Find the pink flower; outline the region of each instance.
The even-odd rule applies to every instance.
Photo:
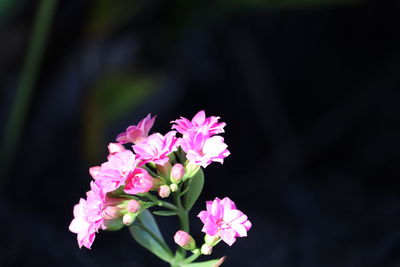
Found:
[[[210,137],[199,132],[199,133],[189,135],[189,136],[182,138],[180,144],[183,150],[187,153],[186,158],[190,161],[205,168],[212,162],[218,162],[223,163],[223,159],[231,153],[227,150],[227,146],[224,142],[224,138],[220,136],[216,136]]]
[[[163,165],[169,161],[168,155],[173,152],[177,150],[178,142],[177,144],[178,138],[174,135],[176,135],[176,131],[170,131],[164,136],[159,133],[151,134],[146,140],[142,142],[132,146],[139,159],[142,160],[142,165],[148,162],[152,162],[159,165]]]
[[[214,201],[207,201],[206,206],[207,210],[199,212],[198,216],[204,224],[202,231],[211,236],[219,236],[225,242],[230,246],[236,241],[236,237],[245,237],[252,226],[246,215],[239,210],[237,210],[235,204],[227,196],[223,199],[216,198]]]
[[[99,172],[97,168],[93,169],[91,167],[91,173],[94,173],[95,177],[96,184],[98,184],[104,194],[115,190],[122,185],[124,185],[127,178],[135,169],[137,164],[136,158],[132,151],[128,150],[122,150],[124,151],[114,153],[109,155],[108,161],[102,164]]]
[[[87,219],[86,214],[86,210],[87,208],[85,199],[81,198],[78,204],[75,205],[73,210],[74,218],[69,226],[70,231],[77,234],[77,238],[78,244],[80,248],[84,246],[90,249],[93,242],[95,238],[95,231],[93,231],[93,227]]]
[[[108,148],[110,156],[111,155],[126,150],[124,146],[118,143],[109,143]]]
[[[91,190],[87,192],[87,200],[81,198],[78,204],[74,205],[74,212],[73,210],[74,218],[69,227],[70,231],[77,234],[77,238],[79,247],[85,246],[86,248],[90,249],[93,242],[94,242],[95,236],[99,229],[105,229],[103,222],[102,212],[104,204],[104,196],[101,191],[99,187],[93,182],[91,182]]]
[[[128,127],[126,131],[122,133],[117,136],[116,140],[121,144],[129,143],[130,142],[136,144],[141,142],[147,138],[148,134],[154,123],[156,116],[152,117],[151,118],[151,114],[148,114],[145,118],[138,123],[138,125],[132,125]]]
[[[153,180],[152,176],[150,176],[146,170],[139,168],[137,168],[127,177],[125,186],[124,191],[129,194],[135,194],[148,192],[152,187],[153,185]]]
[[[195,132],[199,132],[207,136],[211,136],[219,133],[223,133],[226,123],[222,122],[218,124],[220,117],[212,116],[207,118],[203,109],[195,115],[191,121],[183,117],[170,123],[176,123],[172,127],[172,129],[176,129],[180,133],[185,136],[191,133]]]

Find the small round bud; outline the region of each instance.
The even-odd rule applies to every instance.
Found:
[[[170,187],[167,185],[161,185],[158,190],[159,195],[161,198],[165,198],[169,196],[171,191]]]
[[[212,253],[213,247],[206,244],[203,244],[201,248],[201,253],[204,255],[210,255]]]
[[[178,231],[177,231],[174,237],[174,239],[175,243],[187,250],[192,250],[196,248],[195,241],[187,232],[180,230]]]
[[[134,221],[136,217],[137,216],[131,213],[128,213],[124,215],[122,219],[123,224],[127,225],[127,226],[131,225]]]
[[[132,199],[133,200],[129,200],[127,204],[127,211],[131,213],[135,213],[139,211],[140,207],[140,203],[136,200]]]
[[[170,175],[170,180],[174,183],[179,183],[184,175],[185,173],[185,169],[183,165],[178,163],[172,167]]]
[[[178,185],[174,183],[175,184],[171,184],[170,186],[171,192],[174,192],[178,190]]]

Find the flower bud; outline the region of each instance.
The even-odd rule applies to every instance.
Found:
[[[178,163],[172,167],[170,174],[170,180],[174,183],[179,183],[184,175],[185,174],[185,170],[183,165]]]
[[[213,247],[214,246],[220,241],[220,236],[218,235],[213,236],[206,234],[204,238],[205,244],[206,244]]]
[[[104,220],[111,220],[119,218],[122,214],[120,209],[114,206],[106,206],[101,213],[101,217],[102,216]]]
[[[165,198],[169,196],[171,191],[169,186],[167,185],[161,185],[159,188],[158,192],[160,197],[163,198]]]
[[[131,213],[137,213],[140,209],[140,204],[137,200],[131,199],[133,200],[129,200],[127,204],[127,211]]]
[[[196,248],[196,245],[194,240],[187,232],[180,230],[178,231],[177,231],[174,237],[174,240],[176,244],[187,250],[192,250]]]
[[[171,184],[170,186],[171,192],[174,192],[178,190],[178,185],[174,183],[175,184]]]
[[[124,215],[122,219],[123,224],[127,225],[127,226],[131,225],[134,221],[136,217],[136,215],[131,213],[128,213]]]
[[[210,255],[212,253],[213,247],[206,244],[203,244],[201,248],[201,254],[206,255]]]

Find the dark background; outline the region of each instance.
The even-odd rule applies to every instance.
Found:
[[[150,113],[158,116],[153,130],[164,133],[170,129],[169,121],[182,116],[190,118],[202,108],[210,115],[219,115],[227,124],[225,138],[231,153],[223,165],[213,164],[206,169],[206,182],[203,194],[191,213],[192,234],[200,240],[201,222],[194,216],[205,207],[203,201],[228,196],[248,215],[253,224],[248,237],[239,239],[231,248],[224,244],[218,245],[212,256],[227,256],[226,266],[305,266],[400,266],[400,186],[398,162],[400,158],[399,126],[400,76],[399,2],[308,0],[259,1],[255,0],[184,1],[128,0],[110,1],[69,0],[57,2],[43,56],[18,141],[7,165],[8,175],[1,177],[0,216],[0,266],[167,266],[132,240],[127,229],[116,232],[99,232],[91,250],[78,248],[75,234],[68,231],[73,207],[89,188],[88,168],[105,161],[108,143],[118,134]],[[0,127],[4,131],[26,56],[39,1],[4,1],[0,1]],[[176,218],[160,218],[160,225],[170,243],[177,226]]]

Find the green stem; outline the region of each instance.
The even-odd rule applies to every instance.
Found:
[[[188,233],[189,233],[189,226],[188,213],[184,208],[181,201],[180,194],[180,188],[179,190],[173,193],[173,195],[174,201],[178,209],[178,213],[177,215],[179,219],[180,225],[180,229]],[[185,258],[186,256],[186,250],[181,247],[178,247],[178,248],[175,255],[175,259],[177,260],[181,260]]]
[[[182,262],[182,263],[187,264],[191,263],[192,262],[198,258],[201,254],[202,253],[198,252],[196,253],[195,253],[189,257],[187,258],[183,261]]]
[[[160,201],[158,202],[162,205],[158,205],[164,207],[173,211],[177,211],[179,209],[176,206],[171,203],[170,203],[166,201]]]
[[[41,0],[36,15],[32,35],[28,47],[28,52],[23,67],[20,79],[17,86],[14,100],[10,112],[5,125],[3,137],[1,142],[0,161],[1,165],[0,170],[0,190],[4,183],[16,151],[16,146],[20,138],[23,125],[25,119],[35,82],[36,82],[42,57],[56,4],[57,0]]]

